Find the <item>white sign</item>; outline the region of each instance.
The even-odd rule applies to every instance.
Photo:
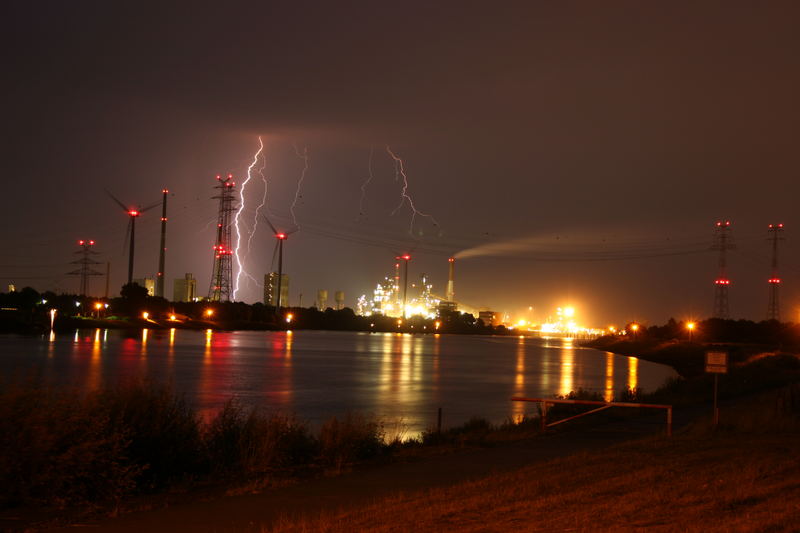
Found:
[[[706,373],[727,373],[728,363],[728,352],[706,352]]]

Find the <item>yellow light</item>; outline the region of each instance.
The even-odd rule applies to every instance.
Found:
[[[696,323],[692,322],[688,322],[686,326],[690,331],[695,329],[696,325]]]
[[[632,324],[631,326],[631,330],[635,332],[638,331],[639,327],[639,325],[637,324]]]
[[[208,318],[209,317],[213,316],[214,312],[214,310],[209,308],[205,310],[205,314]]]
[[[523,319],[522,319],[517,322],[517,326],[522,327],[524,327],[526,325],[526,321]]]
[[[293,315],[294,314],[290,313],[286,315],[286,319],[285,319],[287,323],[290,323],[293,319]]]
[[[616,328],[613,326],[609,326],[609,328],[608,328],[611,333],[615,333],[616,332]]]
[[[566,307],[563,309],[563,313],[565,317],[573,317],[575,314],[575,309],[572,307]]]
[[[170,314],[170,319],[171,321],[175,321],[176,319],[176,315],[172,314],[171,316]]]
[[[435,320],[435,329],[439,329],[441,325],[441,322],[437,320],[436,322]]]
[[[96,310],[100,310],[103,306],[100,302],[96,302],[94,307],[95,307]]]
[[[142,315],[143,319],[148,320],[149,316],[149,313],[146,311],[142,313]]]

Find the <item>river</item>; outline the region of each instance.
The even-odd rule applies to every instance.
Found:
[[[0,337],[0,372],[9,380],[36,378],[48,384],[73,386],[85,390],[141,379],[170,384],[207,418],[234,396],[245,405],[294,414],[315,426],[327,418],[353,412],[377,415],[391,426],[400,421],[410,435],[435,425],[437,408],[442,408],[445,427],[459,424],[476,415],[497,423],[535,411],[535,405],[509,401],[512,396],[550,397],[581,389],[597,392],[608,399],[628,387],[652,391],[676,374],[670,367],[578,346],[571,339],[549,338],[306,331],[285,332],[158,330],[127,331],[98,329],[36,336],[6,335]]]

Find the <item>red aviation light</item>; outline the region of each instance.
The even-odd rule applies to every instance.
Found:
[[[83,240],[79,240],[78,243],[81,247],[82,246],[85,244],[85,241]]]
[[[720,285],[728,285],[730,284],[730,280],[726,279],[717,279],[716,281],[715,279],[715,284]]]
[[[772,278],[767,281],[772,284],[777,284],[781,283],[781,279],[779,278]]]
[[[456,259],[452,257],[448,259],[448,262],[453,263],[455,260]]]
[[[169,190],[165,188],[166,189],[162,189],[162,193],[167,194],[169,193]]]
[[[161,221],[165,221],[164,222],[168,220],[167,217],[163,217],[162,216]]]
[[[284,233],[278,233],[277,235],[276,233],[276,238],[280,240],[285,240],[287,237],[288,236]]]
[[[96,243],[95,242],[94,240],[90,240],[89,243],[90,246],[92,246]]]
[[[409,254],[404,254],[406,255],[401,256],[402,259],[406,261],[409,261],[411,258]]]
[[[140,215],[139,211],[135,209],[130,209],[128,212],[128,214],[132,217],[136,217]]]

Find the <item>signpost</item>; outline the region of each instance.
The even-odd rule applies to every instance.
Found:
[[[714,373],[713,410],[713,426],[716,427],[719,421],[719,414],[717,396],[718,398],[718,375],[727,373],[728,367],[728,353],[720,351],[710,351],[705,353],[705,369],[706,373]]]

